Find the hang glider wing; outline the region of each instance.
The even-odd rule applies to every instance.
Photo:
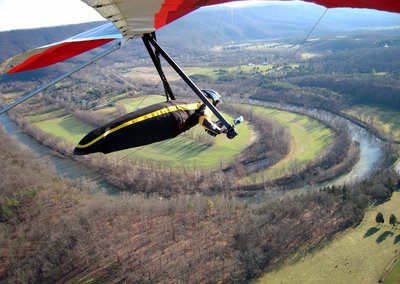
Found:
[[[59,42],[36,48],[15,56],[9,59],[0,65],[0,73],[13,73],[37,69],[51,65],[65,60],[105,44],[114,40],[121,40],[122,36],[120,33],[111,23],[108,23]]]
[[[396,13],[400,13],[400,3],[396,0],[347,0],[349,1],[343,0],[304,0],[305,2],[309,2],[324,6],[328,8],[364,8],[384,11]]]
[[[150,33],[168,24],[201,7],[233,2],[244,1],[248,0],[193,0],[142,0],[138,1],[126,0],[81,0],[95,9],[106,19],[112,22],[120,31],[124,37],[130,38],[140,36],[147,33]],[[310,2],[330,8],[348,7],[351,8],[366,8],[386,11],[400,13],[400,7],[399,0],[302,0],[305,2]]]

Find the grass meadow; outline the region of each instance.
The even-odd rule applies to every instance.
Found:
[[[287,156],[271,167],[261,172],[253,174],[250,178],[253,180],[259,181],[263,179],[276,178],[291,172],[294,169],[300,167],[316,158],[333,140],[333,134],[331,130],[322,124],[315,120],[302,115],[260,106],[252,106],[255,115],[275,120],[282,125],[288,128],[291,134],[291,150]]]
[[[261,73],[263,74],[273,69],[273,65],[269,64],[262,65],[258,64],[252,64],[248,65],[244,65],[232,67],[203,67],[189,68],[186,73],[190,76],[195,76],[197,75],[206,76],[213,79],[217,79],[222,76],[229,76],[235,74],[242,74],[242,73],[246,74]]]
[[[299,259],[296,257],[288,261],[279,269],[267,273],[256,282],[269,284],[280,283],[330,283],[334,284],[351,283],[361,283],[366,284],[378,283],[389,271],[400,255],[400,228],[393,228],[388,224],[390,215],[400,216],[400,192],[395,192],[390,201],[380,205],[372,207],[368,210],[363,222],[359,226],[347,230],[338,236],[331,242],[324,247],[316,250]],[[388,276],[386,283],[399,283],[400,267],[398,263],[393,273]],[[378,212],[382,212],[386,222],[378,227],[375,218]]]
[[[396,262],[398,263],[394,265],[393,270],[391,270],[388,276],[384,279],[384,283],[387,284],[398,284],[400,281],[400,262]]]

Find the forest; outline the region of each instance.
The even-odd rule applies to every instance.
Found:
[[[296,253],[299,257],[328,240],[335,234],[360,222],[364,211],[370,202],[386,200],[400,185],[395,183],[396,177],[383,172],[370,181],[355,186],[331,187],[302,195],[250,205],[230,198],[228,193],[214,197],[199,197],[188,195],[177,195],[165,201],[157,197],[146,197],[139,195],[125,195],[121,198],[108,197],[100,194],[90,194],[87,189],[89,185],[72,183],[58,177],[48,165],[38,164],[32,154],[9,138],[1,130],[0,137],[4,149],[1,153],[2,198],[0,202],[0,218],[2,255],[1,280],[8,282],[28,282],[79,281],[94,279],[98,281],[148,282],[171,281],[205,283],[211,278],[224,282],[241,282],[255,278],[265,271],[274,268],[290,255]],[[20,178],[14,178],[17,171]]]

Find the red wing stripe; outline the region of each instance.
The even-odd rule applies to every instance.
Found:
[[[226,0],[165,0],[159,12],[155,14],[154,23],[156,30],[203,6],[208,6],[230,2],[245,1],[245,0],[228,1]],[[351,0],[347,1],[343,0],[302,0],[305,2],[309,2],[324,6],[328,8],[337,8],[341,7],[358,8],[366,8],[392,12],[400,13],[400,5],[399,0]]]
[[[7,73],[12,73],[31,70],[40,68],[48,66],[62,61],[87,51],[105,44],[115,39],[116,38],[108,38],[102,39],[77,41],[65,42],[45,49],[40,53],[32,56],[27,59],[22,63],[10,69]]]
[[[165,0],[159,12],[155,16],[155,23],[154,23],[156,30],[168,24],[201,7],[208,6],[230,2],[234,1],[218,0]]]

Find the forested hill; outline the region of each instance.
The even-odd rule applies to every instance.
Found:
[[[243,41],[298,37],[303,38],[317,25],[312,35],[320,36],[324,34],[351,31],[358,29],[370,29],[400,26],[400,15],[363,9],[329,9],[318,23],[319,18],[324,14],[326,8],[312,4],[300,2],[296,3],[271,4],[261,3],[257,5],[237,8],[213,7],[199,10],[169,25],[165,32],[170,37],[178,36],[177,42],[182,41],[182,35],[196,42],[200,40],[204,43],[218,44],[229,41]]]
[[[324,12],[326,8],[317,5],[301,3],[283,4],[264,4],[239,8],[221,7],[210,7],[199,10],[165,27],[159,31],[159,37],[168,46],[181,46],[188,48],[208,47],[212,45],[235,41],[235,42],[264,39],[297,37],[304,38],[317,22]],[[57,27],[0,32],[0,61],[3,61],[11,56],[35,47],[59,41],[102,24],[102,22],[95,22]],[[400,15],[361,9],[332,9],[327,12],[314,30],[313,35],[319,35],[331,32],[343,32],[356,29],[373,29],[400,26]]]

